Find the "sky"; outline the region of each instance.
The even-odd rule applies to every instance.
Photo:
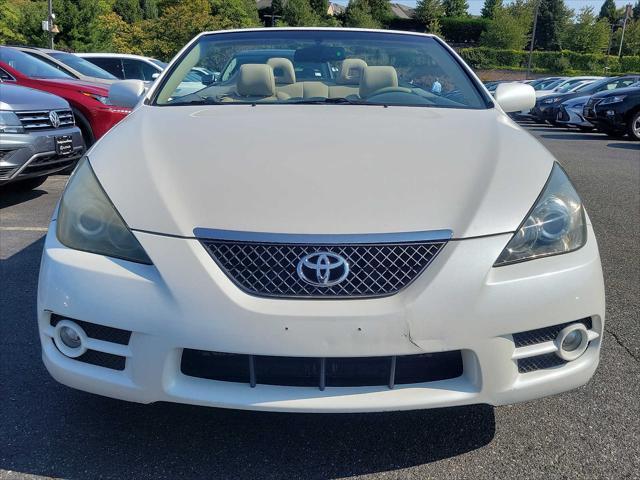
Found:
[[[570,8],[576,11],[576,12],[585,6],[592,6],[596,12],[599,12],[601,6],[604,0],[565,0],[565,4]],[[473,15],[479,15],[485,0],[466,0],[469,4],[469,12]],[[414,7],[416,2],[415,0],[390,0],[394,3],[405,4]],[[628,3],[634,4],[636,0],[616,0],[616,3],[619,8],[622,7]],[[330,0],[343,5],[348,4],[348,0]]]

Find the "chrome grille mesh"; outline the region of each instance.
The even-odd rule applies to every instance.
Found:
[[[306,298],[360,298],[392,295],[404,288],[419,276],[442,249],[447,241],[431,241],[404,243],[364,244],[289,244],[229,241],[201,239],[202,243],[213,258],[232,281],[245,292],[258,296]],[[295,270],[301,258],[315,252],[330,252],[341,256],[349,263],[349,276],[339,284],[327,287],[319,287],[302,281]]]
[[[25,130],[32,130],[49,129],[69,127],[75,125],[75,122],[72,111],[68,109],[62,110],[55,110],[58,116],[60,123],[58,127],[54,127],[49,116],[50,110],[32,111],[25,111],[15,112]]]

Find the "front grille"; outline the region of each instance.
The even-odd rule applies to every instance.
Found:
[[[236,354],[184,349],[181,362],[181,370],[184,375],[212,380],[240,383],[245,383],[251,386],[258,384],[297,387],[316,387],[322,390],[326,387],[346,387],[385,386],[392,388],[396,385],[415,384],[456,378],[463,374],[463,365],[461,351],[455,351],[402,356],[334,358],[288,357]]]
[[[399,243],[353,244],[323,244],[271,243],[201,239],[202,243],[212,257],[231,280],[244,291],[253,295],[269,297],[306,298],[356,298],[377,297],[395,294],[416,279],[427,267],[446,244],[446,240]],[[349,273],[343,281],[331,286],[317,286],[303,280],[297,271],[298,264],[302,258],[315,252],[326,252],[339,255],[345,259],[349,267]]]
[[[585,318],[580,320],[542,328],[513,334],[514,343],[516,348],[518,348],[541,343],[554,340],[562,329],[575,323],[583,323],[589,331],[592,327],[592,322],[591,318]]]
[[[61,320],[68,319],[79,325],[85,332],[89,338],[105,341],[122,345],[128,345],[131,335],[131,331],[106,326],[61,316],[56,314],[52,314],[50,321],[51,326],[55,327]]]
[[[56,127],[52,124],[50,117],[51,110],[25,111],[15,112],[22,124],[25,130],[39,130],[46,129],[63,128],[75,125],[75,123],[72,111],[68,109],[63,109],[61,110],[54,110],[58,116],[60,124]]]
[[[7,167],[0,167],[0,179],[6,179],[10,177],[16,168],[17,167],[11,166]]]
[[[564,107],[560,107],[557,119],[561,121],[567,121],[570,119],[569,115],[566,111]]]

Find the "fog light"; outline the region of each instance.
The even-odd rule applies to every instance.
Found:
[[[67,326],[65,326],[60,329],[60,338],[63,343],[70,348],[75,349],[81,347],[81,340],[79,335],[77,331]]]
[[[615,111],[611,110],[608,110],[606,113],[606,115],[611,116],[615,116]]]
[[[555,344],[557,349],[556,354],[565,361],[571,361],[577,359],[586,351],[589,342],[588,335],[588,331],[584,324],[580,323],[576,323],[566,327],[559,332],[555,340]]]
[[[55,327],[53,339],[58,350],[68,357],[75,358],[80,356],[86,352],[87,336],[83,329],[77,324],[70,320],[65,319],[58,322]]]

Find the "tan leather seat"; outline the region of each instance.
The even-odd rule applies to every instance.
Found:
[[[339,75],[335,85],[330,86],[329,91],[329,96],[332,98],[344,98],[351,95],[359,95],[359,85],[364,71],[367,67],[367,63],[363,60],[355,58],[347,58],[342,63]]]
[[[240,67],[237,78],[236,87],[236,92],[225,97],[221,100],[230,102],[237,101],[274,101],[278,100],[276,89],[274,73],[272,67],[266,64],[245,64]]]
[[[295,71],[293,63],[287,58],[274,57],[267,60],[267,65],[273,69],[276,86],[276,90],[280,97],[287,96],[291,98],[298,98],[304,96],[303,85],[302,83],[297,83]]]
[[[371,94],[384,88],[398,87],[398,79],[397,72],[393,66],[368,66],[364,69],[359,89],[359,94],[361,98],[366,98],[371,95]]]

